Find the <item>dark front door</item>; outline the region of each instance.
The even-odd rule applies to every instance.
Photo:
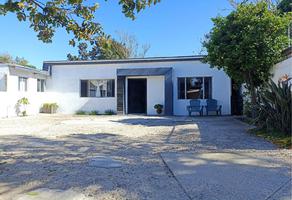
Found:
[[[147,102],[147,80],[145,79],[128,79],[128,113],[146,113],[146,112],[147,106],[146,108]]]

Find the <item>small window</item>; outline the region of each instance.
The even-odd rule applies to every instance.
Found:
[[[19,80],[18,83],[18,91],[23,91],[21,92],[27,91],[27,82],[28,78],[24,77],[19,77],[18,80]]]
[[[181,99],[185,99],[185,78],[178,78],[178,98]]]
[[[211,99],[212,97],[212,78],[210,77],[181,77],[183,78],[178,78],[178,99]]]
[[[1,92],[6,91],[7,91],[7,75],[5,74],[0,74],[0,91],[3,91]]]
[[[114,97],[115,95],[115,80],[113,79],[109,79],[111,80],[81,80],[80,89],[81,87],[80,96],[83,97]]]
[[[44,92],[45,90],[45,80],[41,79],[37,79],[37,92]]]
[[[79,96],[84,97],[88,97],[88,93],[87,95],[88,89],[87,90],[88,87],[88,81],[86,80],[81,80],[81,95]]]

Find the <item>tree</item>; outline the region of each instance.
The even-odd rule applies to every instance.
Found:
[[[291,0],[281,0],[279,4],[277,6],[278,10],[279,10],[284,13],[287,12],[292,12],[292,4]]]
[[[6,54],[1,54],[0,57],[0,64],[1,62],[4,63],[13,63],[14,62],[13,58],[10,54],[4,53]]]
[[[7,63],[20,65],[33,68],[37,68],[36,67],[28,63],[30,62],[25,59],[26,58],[16,56],[15,59],[11,55],[7,53],[2,53],[4,54],[0,54],[0,64],[1,62],[3,63]]]
[[[148,51],[151,45],[142,45],[140,46],[136,39],[136,37],[123,32],[118,32],[119,36],[119,40],[115,40],[108,35],[103,34],[103,36],[98,36],[95,40],[88,43],[84,42],[80,43],[77,47],[78,47],[78,56],[74,56],[70,54],[67,55],[68,60],[87,60],[110,59],[122,59],[131,58],[144,57]]]
[[[140,45],[137,40],[135,36],[133,35],[131,35],[125,32],[117,32],[117,33],[119,36],[119,42],[124,45],[127,49],[129,53],[129,57],[132,58],[144,58],[149,50],[150,49],[150,45],[148,44],[144,44],[140,46]]]
[[[25,59],[22,57],[20,57],[16,56],[15,60],[15,64],[16,63],[20,65],[26,66],[29,65],[29,62]]]
[[[205,59],[205,61],[218,68],[223,70],[233,79],[239,83],[245,83],[250,92],[252,105],[256,105],[256,88],[260,86],[269,79],[271,69],[281,58],[281,52],[287,45],[288,39],[287,34],[287,28],[292,15],[286,14],[280,15],[277,10],[270,8],[268,4],[264,0],[257,3],[247,3],[241,4],[233,11],[229,15],[225,17],[220,16],[212,19],[214,26],[211,31],[206,37],[202,47],[205,47],[208,53]],[[254,112],[252,116],[256,116]]]
[[[109,36],[104,35],[102,36],[96,37],[96,39],[95,40],[90,42],[89,44],[85,42],[80,43],[78,46],[78,56],[74,56],[70,54],[67,55],[68,60],[88,60],[109,59],[122,59],[129,58],[129,52],[125,45],[113,39]],[[88,48],[90,45],[91,49],[89,51]]]
[[[0,4],[0,15],[5,15],[8,13],[14,13],[19,21],[29,21],[31,27],[37,34],[38,39],[46,43],[52,42],[52,38],[54,35],[56,29],[60,27],[64,28],[68,33],[72,33],[73,37],[69,42],[70,45],[75,46],[76,41],[84,40],[89,41],[102,34],[102,28],[100,23],[94,21],[94,14],[100,5],[97,2],[93,4],[85,3],[85,0],[46,0],[42,1],[38,0],[7,0]],[[122,12],[128,17],[135,20],[135,14],[146,8],[146,7],[159,2],[161,0],[119,0],[119,3],[122,7]]]

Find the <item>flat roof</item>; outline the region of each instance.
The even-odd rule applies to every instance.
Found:
[[[137,58],[122,59],[102,60],[89,60],[83,61],[85,60],[71,61],[67,60],[55,61],[44,61],[43,64],[43,69],[46,70],[48,69],[48,66],[55,65],[70,65],[89,64],[114,64],[133,63],[138,63],[157,62],[165,62],[184,61],[194,61],[201,60],[206,56],[202,55],[194,55],[190,56],[182,56],[162,57],[157,57]]]
[[[0,67],[9,67],[20,70],[27,71],[37,74],[46,75],[46,76],[50,74],[47,71],[43,70],[41,70],[34,68],[29,67],[16,64],[6,63],[0,63]]]

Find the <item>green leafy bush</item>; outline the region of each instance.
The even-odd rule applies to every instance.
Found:
[[[114,111],[110,109],[106,110],[105,110],[104,114],[107,115],[115,115],[116,114],[115,111]]]
[[[78,112],[77,110],[75,114],[78,115],[87,115],[88,113],[87,112],[82,110],[78,110]]]
[[[289,78],[288,80],[280,82],[276,85],[271,79],[266,88],[258,92],[258,101],[257,105],[258,115],[254,121],[257,126],[265,129],[270,131],[275,130],[279,131],[286,135],[291,135],[291,98],[292,100],[291,84],[289,84]]]
[[[93,111],[92,111],[88,114],[91,115],[98,115],[99,113],[99,111],[95,110]]]
[[[44,113],[56,113],[56,112],[59,107],[57,104],[58,103],[44,103],[41,108],[41,112]]]

